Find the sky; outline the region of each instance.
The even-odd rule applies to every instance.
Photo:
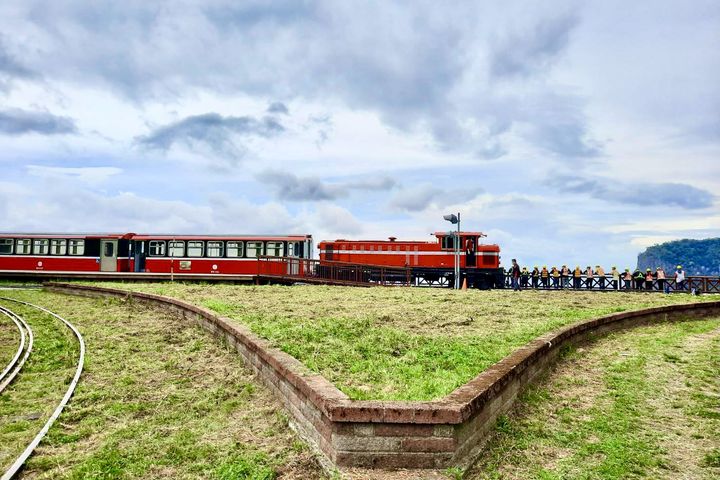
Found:
[[[155,2],[3,0],[0,9],[0,231],[207,233],[310,233],[316,239],[357,238],[432,240],[430,233],[452,228],[441,216],[459,211],[463,230],[486,232],[486,242],[500,244],[504,264],[517,257],[521,264],[615,265],[634,268],[637,254],[649,245],[678,238],[720,237],[720,4],[716,0],[564,1],[253,1],[219,0]]]

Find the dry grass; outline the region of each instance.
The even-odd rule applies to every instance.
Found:
[[[331,381],[353,399],[429,400],[441,398],[514,350],[541,334],[576,321],[614,312],[712,298],[642,293],[551,291],[472,291],[458,292],[446,289],[398,288],[359,289],[350,287],[298,286],[293,287],[178,284],[142,284],[129,283],[107,285],[176,297],[211,309],[244,324]]]
[[[472,479],[555,479],[572,478],[595,479],[645,478],[660,479],[708,479],[720,477],[720,381],[720,318],[663,324],[613,334],[584,349],[570,353],[544,383],[528,391],[511,416],[498,421],[497,432],[468,476]]]
[[[13,296],[43,305],[72,321],[84,335],[88,350],[85,371],[71,403],[28,464],[24,476],[28,478],[110,479],[123,478],[234,478],[270,479],[275,477],[313,479],[324,476],[314,457],[290,429],[281,406],[244,366],[236,353],[227,349],[200,328],[144,306],[127,305],[117,300],[85,299],[41,292],[12,292]],[[30,378],[18,383],[14,409],[26,411],[33,402],[43,401]],[[2,424],[14,425],[18,420],[2,415]],[[0,444],[5,445],[7,437],[0,436]]]

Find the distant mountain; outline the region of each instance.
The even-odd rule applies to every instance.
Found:
[[[697,240],[686,239],[668,242],[649,247],[643,252],[638,255],[638,267],[643,271],[647,268],[654,270],[658,267],[663,267],[666,272],[672,272],[678,265],[682,265],[688,275],[709,275],[713,276],[720,275],[720,238],[711,238],[713,239]]]

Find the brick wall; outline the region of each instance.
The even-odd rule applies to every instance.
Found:
[[[245,327],[205,309],[172,298],[98,287],[56,283],[48,283],[47,290],[78,295],[119,297],[143,302],[171,311],[181,317],[192,320],[224,340],[239,352],[245,362],[276,395],[291,415],[293,428],[317,450],[326,466],[355,466],[373,468],[442,468],[466,465],[475,457],[499,415],[510,410],[518,394],[557,360],[562,346],[586,341],[611,331],[649,323],[720,313],[720,301],[651,308],[640,311],[619,313],[581,322],[541,336],[511,354],[441,400],[432,402],[358,401],[351,400],[323,377],[312,373],[296,359],[272,347]]]

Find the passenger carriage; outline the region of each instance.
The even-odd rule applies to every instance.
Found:
[[[46,234],[0,233],[0,272],[115,272],[140,273],[253,275],[257,273],[257,257],[264,255],[281,257],[310,258],[312,254],[313,242],[311,235],[153,235],[129,233],[119,234]]]

